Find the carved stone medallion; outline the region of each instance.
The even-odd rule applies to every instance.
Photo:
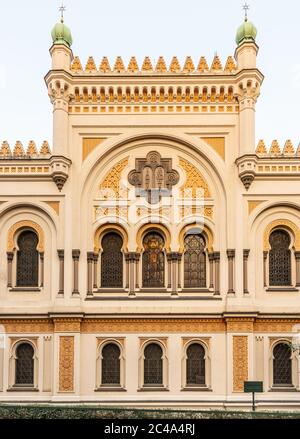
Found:
[[[155,204],[160,201],[162,196],[171,196],[172,187],[178,183],[179,179],[179,175],[177,171],[172,168],[172,159],[161,158],[161,155],[157,152],[153,151],[147,154],[146,158],[140,159],[136,159],[136,169],[130,172],[128,177],[129,183],[136,187],[136,196],[145,197],[150,204]]]

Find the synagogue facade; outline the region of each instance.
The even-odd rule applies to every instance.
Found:
[[[262,381],[264,392],[257,397],[261,409],[300,409],[300,366],[296,339],[300,331],[300,149],[287,140],[286,145],[255,143],[255,107],[264,77],[257,66],[256,28],[247,18],[237,31],[235,55],[222,62],[217,55],[209,64],[204,56],[195,61],[189,56],[182,65],[175,56],[168,65],[161,56],[155,64],[147,56],[141,66],[133,56],[127,67],[120,56],[111,64],[105,56],[100,63],[91,56],[84,65],[73,53],[71,32],[62,20],[52,30],[51,69],[44,79],[53,108],[53,142],[36,146],[34,141],[12,145],[3,141],[0,152],[0,402],[97,403],[107,406],[141,407],[250,408],[251,396],[244,393],[244,381]]]

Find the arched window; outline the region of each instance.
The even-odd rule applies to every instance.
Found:
[[[102,385],[120,385],[120,349],[115,343],[111,343],[104,346],[102,350],[102,365],[101,369],[102,373],[101,381]]]
[[[198,234],[190,234],[186,236],[184,244],[185,244],[184,263],[184,284],[185,288],[206,288],[206,257],[205,250],[206,244],[205,240],[202,235]]]
[[[194,343],[189,346],[187,350],[187,365],[186,369],[187,373],[187,386],[201,386],[205,385],[205,350],[203,346],[197,343]]]
[[[144,351],[144,386],[163,386],[163,351],[161,347],[155,343],[147,345]]]
[[[17,256],[17,287],[38,287],[38,271],[39,273],[38,265],[38,261],[39,255],[37,249],[38,241],[38,237],[35,232],[30,230],[26,230],[19,235],[17,243],[18,247]]]
[[[269,286],[291,286],[291,253],[289,249],[290,243],[291,242],[289,234],[283,230],[276,230],[270,234],[270,243],[271,249],[269,253]]]
[[[147,234],[144,238],[143,243],[144,250],[143,257],[143,287],[149,288],[154,287],[164,287],[165,282],[164,279],[165,265],[164,244],[164,240],[161,235],[155,232],[152,232]]]
[[[291,348],[285,343],[280,343],[275,346],[273,352],[273,378],[274,386],[292,386],[292,369],[291,352]]]
[[[123,241],[119,234],[112,232],[105,235],[102,240],[102,249],[103,251],[101,257],[101,286],[111,288],[123,288],[123,255],[121,250],[123,245]]]
[[[17,346],[16,351],[16,357],[15,380],[15,385],[34,386],[34,350],[30,343],[22,343]]]

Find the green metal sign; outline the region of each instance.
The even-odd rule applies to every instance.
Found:
[[[244,383],[244,392],[247,393],[263,393],[263,382],[257,381],[247,381],[245,382]]]

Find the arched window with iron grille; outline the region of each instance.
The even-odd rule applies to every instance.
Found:
[[[273,350],[273,380],[274,386],[292,386],[292,372],[291,347],[286,343],[280,343],[275,346]]]
[[[101,379],[101,384],[103,385],[120,386],[120,358],[121,352],[119,347],[114,343],[109,343],[104,346],[102,350],[102,356]]]
[[[17,256],[17,265],[16,282],[18,287],[38,287],[39,271],[39,254],[37,250],[38,241],[38,237],[34,231],[28,230],[24,230],[19,236],[17,242],[18,247]]]
[[[163,351],[161,347],[156,343],[152,343],[147,345],[144,351],[144,386],[163,386]]]
[[[31,344],[27,343],[22,343],[17,346],[16,351],[15,379],[15,385],[31,386],[35,385],[34,384],[34,350]]]
[[[187,386],[205,386],[205,349],[201,344],[197,343],[192,343],[187,349],[186,357],[187,355],[186,364],[187,382]]]
[[[269,286],[291,286],[291,252],[289,248],[291,240],[289,235],[286,231],[282,230],[276,230],[271,233],[270,238],[270,243],[271,249],[269,253]]]
[[[105,288],[123,288],[123,255],[122,251],[123,241],[120,235],[114,232],[110,232],[105,235],[102,240],[101,270],[101,286]]]
[[[206,288],[206,253],[205,255],[206,242],[201,234],[189,234],[185,237],[184,246],[185,244],[184,261],[184,284],[185,288]]]
[[[164,244],[164,240],[160,234],[156,232],[150,232],[144,237],[143,244],[144,249],[142,261],[143,265],[143,287],[148,288],[155,288],[164,287],[165,283],[165,263]]]

